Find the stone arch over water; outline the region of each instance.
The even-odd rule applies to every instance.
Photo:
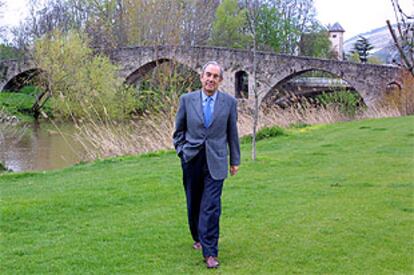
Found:
[[[201,85],[200,80],[199,73],[191,67],[176,60],[177,59],[162,58],[152,60],[144,64],[139,67],[126,77],[125,82],[127,84],[135,87],[137,94],[140,94],[148,92],[155,92],[165,96],[174,94],[177,95],[194,90],[199,89]]]
[[[301,66],[297,68],[293,67],[283,72],[279,72],[278,75],[273,76],[266,90],[263,90],[260,99],[261,103],[274,88],[283,83],[306,72],[317,71],[328,73],[339,78],[349,84],[362,98],[365,104],[369,105],[375,102],[379,95],[384,95],[389,81],[385,78],[380,81],[373,81],[368,77],[363,77],[366,73],[357,67],[353,70],[344,70],[339,66],[331,66],[327,65],[317,66]],[[398,80],[394,80],[390,82],[398,82]],[[350,65],[354,65],[351,62]]]

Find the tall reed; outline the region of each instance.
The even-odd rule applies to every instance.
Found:
[[[85,158],[89,160],[103,157],[142,153],[173,148],[172,141],[172,136],[174,129],[175,114],[178,106],[178,95],[171,98],[167,98],[162,112],[147,112],[132,120],[124,122],[118,122],[105,118],[98,121],[86,120],[77,123],[76,139],[82,144],[86,153]],[[334,105],[321,106],[306,100],[302,100],[289,107],[283,108],[276,105],[271,106],[263,104],[260,110],[259,129],[272,126],[288,127],[297,124],[304,124],[308,125],[332,123],[357,119],[391,117],[404,115],[395,104],[385,104],[359,109],[356,114],[352,115],[342,112],[340,106]],[[253,120],[252,109],[248,103],[241,101],[239,105],[238,125],[240,136],[251,134]]]

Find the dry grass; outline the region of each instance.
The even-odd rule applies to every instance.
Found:
[[[409,115],[414,114],[414,77],[407,71],[403,71],[402,80],[402,87],[394,86],[389,87],[383,99],[374,106],[372,106],[360,114],[357,118],[360,119],[371,118],[394,117]]]
[[[155,114],[146,113],[133,120],[124,122],[118,122],[107,119],[103,119],[97,122],[90,120],[80,122],[76,122],[76,128],[75,139],[83,146],[85,153],[84,160],[88,160],[107,157],[150,152],[165,149],[172,149],[172,136],[174,129],[174,120],[177,107],[177,100],[168,100],[170,101],[162,111]]]
[[[148,152],[172,148],[171,135],[172,137],[174,123],[161,114],[150,119],[144,117],[140,120],[120,123],[108,121],[104,122],[89,122],[76,125],[77,131],[75,135],[76,140],[80,142],[86,153],[85,158],[86,160],[123,155]]]
[[[177,97],[166,102],[163,112],[145,114],[129,122],[118,123],[108,120],[102,120],[98,122],[89,121],[78,124],[76,138],[84,147],[87,160],[112,156],[141,153],[173,148],[172,141],[172,136],[174,129],[174,123],[178,102]],[[264,106],[260,109],[259,122],[259,129],[273,126],[288,127],[297,124],[304,124],[308,125],[333,123],[341,121],[345,121],[372,118],[393,117],[407,115],[406,108],[414,108],[414,101],[411,97],[413,92],[409,86],[405,86],[407,90],[402,91],[399,94],[407,94],[406,98],[400,99],[397,93],[392,94],[394,99],[404,102],[404,109],[393,101],[389,100],[375,106],[362,109],[353,116],[342,113],[339,106],[332,105],[324,107],[313,104],[307,101],[300,101],[287,108],[283,108],[276,106]],[[253,122],[253,110],[247,102],[239,102],[239,130],[240,136],[251,134]]]
[[[381,107],[386,107],[398,110],[401,115],[407,115],[414,114],[414,78],[409,71],[403,71],[402,78],[402,88],[395,85],[388,88],[386,95],[381,103]]]
[[[297,124],[304,124],[311,125],[315,124],[332,123],[342,121],[350,120],[350,117],[340,112],[338,106],[329,106],[325,108],[320,106],[319,107],[313,106],[309,103],[303,102],[304,103],[294,105],[288,108],[282,108],[278,106],[265,106],[260,109],[259,118],[259,122],[258,129],[274,126],[287,127]],[[242,105],[239,109],[239,131],[241,136],[251,134],[253,125],[252,117],[253,111],[248,105]]]

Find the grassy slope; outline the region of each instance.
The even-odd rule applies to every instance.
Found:
[[[288,135],[262,141],[258,145],[259,159],[255,163],[249,160],[249,146],[243,146],[243,163],[239,175],[226,181],[223,196],[223,209],[220,245],[221,273],[307,273],[386,274],[397,272],[406,274],[414,272],[414,222],[414,117],[365,121],[313,127],[295,131]],[[54,172],[13,174],[0,176],[1,206],[1,243],[0,274],[30,273],[72,273],[76,274],[95,273],[173,273],[194,274],[206,271],[199,253],[191,250],[191,240],[186,225],[186,211],[178,159],[170,153],[107,160]]]

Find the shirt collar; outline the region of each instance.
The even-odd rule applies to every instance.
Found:
[[[201,92],[202,96],[202,100],[203,102],[206,101],[207,97],[208,97],[203,90]],[[214,102],[215,102],[217,97],[218,91],[216,91],[211,97],[213,101]]]

